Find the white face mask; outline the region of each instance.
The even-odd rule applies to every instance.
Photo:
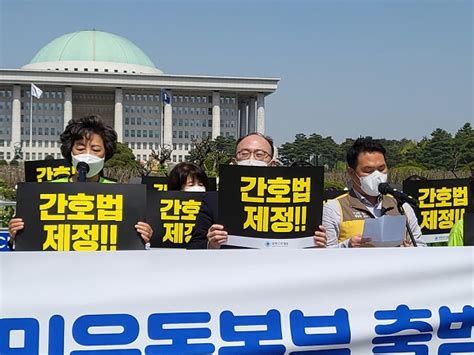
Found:
[[[206,192],[206,190],[205,186],[198,185],[194,185],[192,186],[188,186],[184,187],[183,191],[188,192]]]
[[[77,166],[79,162],[84,162],[88,164],[89,168],[89,170],[86,176],[88,178],[92,177],[96,175],[103,169],[104,165],[104,158],[101,158],[91,154],[81,154],[75,155],[71,154],[72,159],[72,163],[74,167],[77,171]]]
[[[244,166],[254,166],[267,167],[268,165],[269,164],[264,161],[257,160],[251,159],[247,159],[245,160],[237,161],[237,165]]]
[[[361,188],[367,195],[371,196],[376,197],[380,195],[378,188],[379,184],[387,182],[387,174],[376,170],[369,175],[358,178],[360,179],[360,184]]]

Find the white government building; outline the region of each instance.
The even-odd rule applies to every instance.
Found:
[[[190,150],[192,139],[206,137],[231,136],[236,138],[252,131],[265,132],[265,97],[277,89],[279,78],[238,77],[166,74],[159,70],[142,50],[127,39],[114,34],[95,30],[86,30],[63,35],[53,40],[39,50],[30,63],[19,69],[0,69],[0,159],[10,160],[14,158],[15,148],[21,146],[24,160],[44,159],[48,154],[60,159],[59,135],[71,118],[91,114],[98,114],[117,131],[119,141],[127,144],[133,151],[137,159],[147,159],[152,149],[157,150],[160,145],[168,145],[173,148],[172,162],[182,161]],[[30,83],[37,85],[44,92],[40,99],[33,98],[32,141],[30,145]],[[171,103],[162,103],[160,92],[164,88],[171,98]]]

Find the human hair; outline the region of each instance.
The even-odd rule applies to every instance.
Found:
[[[382,153],[385,159],[386,150],[380,143],[378,140],[374,140],[370,137],[359,137],[353,144],[349,149],[346,156],[348,166],[355,170],[357,166],[359,154],[366,152],[372,153],[373,152],[377,152]]]
[[[103,140],[105,151],[105,161],[111,158],[116,152],[117,140],[117,134],[113,128],[104,124],[100,117],[96,115],[91,115],[78,118],[74,118],[69,121],[64,131],[60,136],[60,141],[61,145],[60,149],[63,156],[69,164],[72,164],[71,152],[75,142],[84,138],[88,139],[92,133],[98,134]]]
[[[265,139],[269,144],[271,148],[271,156],[273,159],[274,155],[274,143],[272,138],[268,136],[266,136],[258,132],[251,132],[244,136],[240,137],[237,141],[236,145],[236,149],[240,142],[244,140],[246,138],[250,136],[256,135],[261,137]]]
[[[209,188],[209,181],[207,176],[203,169],[197,165],[193,163],[187,162],[181,162],[174,167],[169,174],[168,179],[168,191],[180,191],[187,181],[190,176],[194,183],[198,182],[203,184],[207,191]]]

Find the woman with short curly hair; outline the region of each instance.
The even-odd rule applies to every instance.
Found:
[[[113,128],[104,124],[99,116],[92,115],[70,120],[64,131],[60,136],[61,147],[60,147],[63,157],[76,168],[80,162],[87,163],[86,182],[112,183],[116,183],[101,176],[105,161],[111,158],[114,154],[116,150],[117,140],[117,134]],[[152,237],[153,231],[151,227],[148,223],[139,221],[135,226],[137,231],[145,242],[148,243]],[[14,239],[18,231],[24,229],[24,223],[22,218],[13,218],[9,223],[9,230],[12,241]],[[57,183],[74,182],[78,182],[78,174],[76,169],[76,173],[70,176],[61,178],[51,181]]]

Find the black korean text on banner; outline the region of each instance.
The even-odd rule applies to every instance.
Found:
[[[455,223],[462,218],[469,203],[469,194],[468,179],[445,179],[443,180],[405,180],[403,183],[403,191],[419,201],[419,206],[415,211],[423,234],[434,234],[449,233]]]
[[[222,165],[220,171],[219,208],[219,219],[229,234],[254,238],[283,239],[293,239],[312,236],[321,223],[322,217],[323,189],[323,169],[319,167],[305,167],[297,168],[275,167],[269,168]]]
[[[145,220],[146,198],[146,188],[142,185],[108,184],[90,183],[56,183],[19,183],[17,197],[17,216],[24,220],[25,226],[16,239],[16,250],[23,251],[78,251],[129,250],[144,249],[144,244],[134,227],[137,222]]]
[[[146,185],[148,190],[149,189],[153,189],[159,191],[168,191],[168,177],[164,176],[143,176],[142,179],[141,183]],[[217,184],[216,182],[216,178],[214,177],[209,177],[208,179],[209,183],[209,187],[206,191],[216,191]]]
[[[150,245],[155,248],[185,248],[191,237],[192,231],[194,227],[197,215],[199,212],[204,193],[173,191],[162,192],[151,189],[147,189],[147,220],[155,231]]]
[[[74,167],[70,166],[64,159],[53,159],[49,160],[27,161],[25,163],[25,182],[39,182],[50,181],[60,177],[68,176],[73,175],[75,171]]]

